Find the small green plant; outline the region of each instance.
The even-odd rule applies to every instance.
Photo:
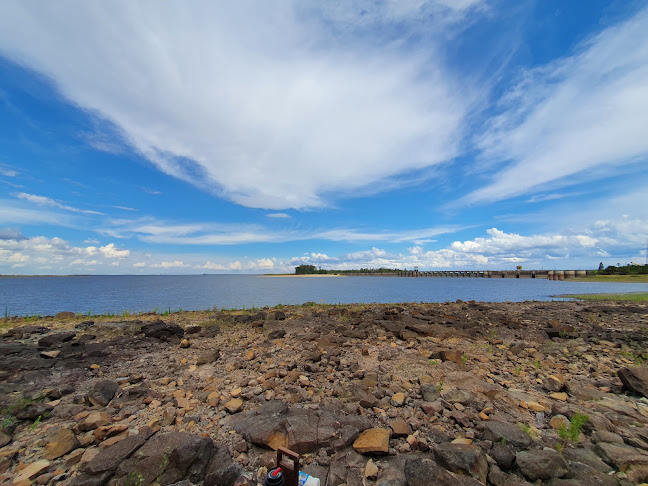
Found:
[[[436,359],[429,359],[428,361],[430,365],[434,366],[438,364],[439,361]]]
[[[521,374],[523,370],[523,366],[522,365],[518,365],[515,369],[516,374],[520,375]]]
[[[571,419],[569,427],[563,424],[557,429],[558,434],[561,439],[569,441],[575,443],[579,442],[582,429],[585,423],[590,419],[588,415],[577,412],[575,412]]]
[[[436,388],[439,393],[442,391],[444,383],[442,380],[437,386],[436,384]]]
[[[127,476],[124,482],[124,486],[142,486],[146,483],[144,476],[136,471],[131,471]]]
[[[465,366],[467,361],[467,357],[465,353],[463,353],[461,357],[461,360],[462,366]]]
[[[35,420],[31,426],[32,431],[33,430],[40,424],[42,419],[42,415],[39,415],[36,420]]]
[[[0,427],[1,430],[6,430],[11,429],[15,421],[15,419],[12,415],[8,415],[6,416],[5,416]]]
[[[538,370],[541,369],[542,366],[540,361],[536,359],[533,363],[534,367]]]
[[[528,435],[532,437],[533,437],[532,432],[531,426],[520,422],[517,424],[520,429]]]
[[[564,448],[564,445],[561,443],[557,443],[555,446],[556,451],[560,453],[562,453]]]

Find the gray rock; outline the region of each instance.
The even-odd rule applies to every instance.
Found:
[[[648,397],[648,367],[630,367],[620,369],[617,373],[623,384],[624,388],[636,394],[646,397]]]
[[[143,325],[140,330],[147,337],[161,339],[167,339],[173,336],[180,337],[184,335],[184,330],[176,324],[167,324],[158,319],[158,320]]]
[[[492,465],[489,471],[488,478],[489,484],[492,484],[494,486],[530,486],[530,483],[519,477],[512,474],[507,474],[502,471],[497,465]]]
[[[547,480],[566,476],[570,471],[569,466],[561,454],[554,450],[529,450],[516,453],[516,462],[522,473],[525,477],[531,481],[542,480]]]
[[[483,440],[489,440],[493,442],[504,442],[510,444],[519,449],[525,449],[529,447],[534,443],[530,436],[521,430],[517,425],[506,422],[488,421],[482,424],[483,429],[480,438]]]
[[[99,475],[105,472],[114,472],[123,460],[128,458],[147,441],[148,436],[140,431],[140,434],[130,436],[105,449],[101,450],[90,462],[85,465],[83,471],[89,475]]]
[[[112,400],[116,392],[120,388],[117,382],[110,380],[101,380],[95,384],[92,390],[87,395],[88,400],[92,405],[105,406]]]
[[[67,332],[65,333],[57,333],[46,336],[42,338],[38,341],[38,346],[41,348],[47,348],[59,345],[65,342],[71,341],[77,334],[74,332]]]
[[[500,468],[507,471],[512,469],[514,465],[515,461],[515,452],[513,448],[509,445],[501,442],[494,442],[489,454],[495,461]]]
[[[648,465],[648,453],[624,444],[602,442],[596,444],[595,450],[606,463],[622,471],[626,469],[630,466],[639,465]]]
[[[437,387],[431,384],[426,384],[422,386],[422,391],[423,399],[427,402],[433,402],[439,399],[441,395]]]
[[[444,468],[456,473],[465,474],[479,480],[485,484],[487,479],[488,469],[485,453],[480,447],[473,445],[445,443],[434,446],[434,454],[436,462]]]
[[[413,458],[407,460],[404,468],[407,486],[428,486],[433,483],[436,486],[482,486],[482,483],[472,478],[457,476],[446,470],[431,460],[422,458]]]

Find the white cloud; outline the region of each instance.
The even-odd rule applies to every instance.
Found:
[[[91,210],[86,210],[77,208],[62,204],[50,198],[43,196],[36,195],[25,193],[17,193],[16,197],[20,199],[26,200],[35,204],[43,206],[51,207],[77,213],[81,213],[95,215],[103,215],[103,213]]]
[[[495,201],[533,192],[545,191],[548,185],[554,188],[607,176],[618,167],[635,162],[645,163],[648,152],[648,139],[645,128],[648,124],[648,39],[648,9],[644,9],[622,24],[608,28],[582,45],[580,51],[572,56],[526,72],[519,83],[502,101],[502,113],[490,121],[488,128],[479,141],[490,173],[497,164],[509,164],[495,174],[491,183],[464,198],[463,202]]]
[[[138,268],[143,268],[147,266],[148,265],[144,262],[138,262],[133,264],[133,267]]]
[[[277,218],[284,219],[292,217],[286,213],[270,213],[265,215],[268,217],[273,218]]]
[[[100,247],[99,250],[106,258],[124,258],[130,255],[130,250],[121,250],[117,249],[114,243],[110,243],[110,244]]]
[[[238,270],[242,269],[242,265],[240,261],[237,261],[230,263],[228,267],[232,270]]]
[[[175,261],[164,261],[157,264],[151,264],[150,267],[153,268],[162,268],[166,269],[173,268],[181,268],[185,267],[185,265],[183,261],[177,260]]]
[[[0,175],[2,176],[11,177],[15,177],[19,175],[19,173],[15,170],[5,165],[1,164],[0,165]]]
[[[350,194],[402,174],[448,161],[457,155],[474,89],[451,76],[432,42],[417,46],[411,37],[404,48],[381,27],[392,22],[403,29],[406,22],[431,38],[485,2],[480,1],[390,2],[332,6],[296,1],[292,2],[194,2],[189,10],[184,4],[167,3],[162,10],[156,2],[114,1],[109,10],[84,1],[49,4],[26,1],[0,3],[0,50],[6,56],[50,77],[66,98],[115,124],[128,142],[164,172],[243,205],[270,209],[303,208],[325,205],[329,192]],[[199,45],[201,56],[186,55]],[[344,29],[343,41],[338,41],[338,28]],[[330,22],[342,15],[346,23]]]

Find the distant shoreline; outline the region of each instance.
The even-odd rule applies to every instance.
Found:
[[[301,275],[293,274],[263,274],[262,277],[310,277],[345,277],[348,275],[336,274],[299,274]]]

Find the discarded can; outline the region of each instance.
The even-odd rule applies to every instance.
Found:
[[[276,467],[268,472],[264,482],[264,486],[284,486],[284,478],[281,467]]]
[[[299,471],[299,475],[298,484],[300,486],[320,486],[320,479],[309,475],[301,471]]]

